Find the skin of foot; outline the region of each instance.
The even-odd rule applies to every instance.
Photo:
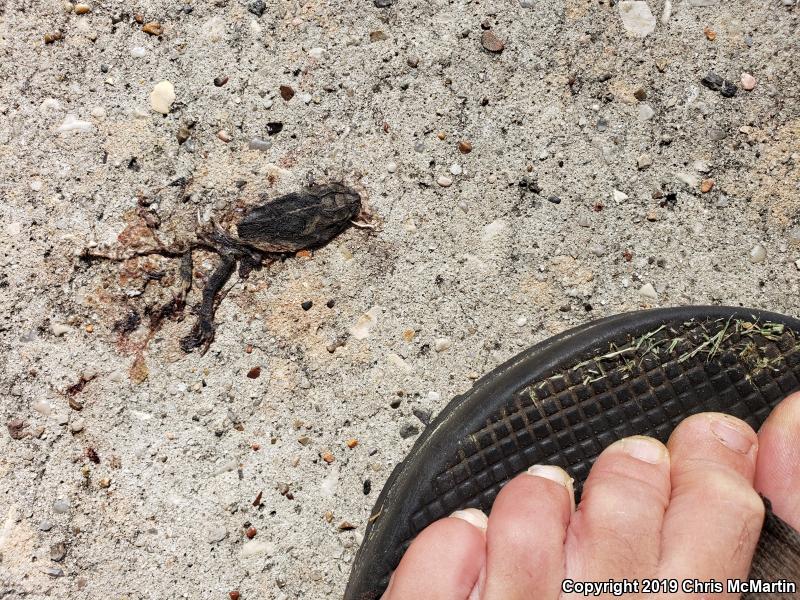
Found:
[[[428,526],[411,544],[391,579],[382,600],[550,600],[587,597],[568,582],[599,582],[612,580],[674,580],[693,589],[664,590],[639,597],[704,598],[731,600],[740,594],[701,589],[703,582],[746,579],[764,518],[764,506],[759,493],[771,500],[774,512],[795,529],[800,529],[800,391],[781,401],[757,433],[741,420],[717,412],[692,415],[678,425],[666,445],[647,437],[624,438],[605,449],[597,459],[585,483],[580,504],[575,506],[572,480],[566,472],[555,466],[535,465],[509,482],[499,493],[489,516],[476,509],[461,510]],[[593,597],[612,598],[610,592]]]

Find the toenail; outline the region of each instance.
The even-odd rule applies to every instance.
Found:
[[[531,475],[544,478],[555,482],[565,487],[569,493],[571,501],[572,509],[574,512],[575,506],[574,488],[573,485],[574,481],[565,470],[557,466],[536,464],[528,468],[527,473]]]
[[[488,518],[484,513],[476,509],[466,509],[453,512],[449,517],[458,518],[463,520],[483,531],[487,530],[488,522]]]
[[[710,422],[710,429],[713,435],[725,446],[738,453],[747,454],[753,446],[753,440],[749,432],[743,430],[741,425],[721,415],[717,417],[713,417]]]
[[[636,459],[651,464],[656,464],[665,460],[667,456],[666,448],[653,438],[642,436],[634,436],[621,441],[622,448],[627,454]]]

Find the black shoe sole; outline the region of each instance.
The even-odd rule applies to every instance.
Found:
[[[466,394],[455,397],[419,437],[406,459],[394,469],[377,500],[352,568],[344,600],[374,600],[382,594],[391,574],[413,538],[430,523],[462,508],[475,507],[488,513],[499,490],[509,480],[535,463],[556,464],[566,469],[575,480],[577,500],[594,460],[603,449],[618,439],[633,435],[649,435],[665,441],[679,422],[691,414],[707,411],[730,413],[757,429],[780,400],[800,387],[800,321],[783,315],[745,308],[713,307],[681,307],[621,314],[572,329],[530,348],[478,380]]]

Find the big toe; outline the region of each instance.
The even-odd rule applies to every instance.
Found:
[[[762,426],[758,434],[759,446],[755,478],[755,488],[771,501],[774,512],[795,529],[800,529],[800,391],[784,399],[772,412]]]

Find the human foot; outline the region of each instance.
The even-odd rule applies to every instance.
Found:
[[[679,584],[746,578],[763,519],[763,505],[756,490],[773,499],[774,511],[795,528],[800,525],[800,393],[783,400],[764,424],[758,436],[745,423],[723,414],[705,413],[687,418],[676,428],[666,447],[651,438],[627,438],[610,446],[598,458],[586,482],[580,506],[573,510],[571,481],[565,472],[555,467],[536,467],[510,481],[497,497],[489,519],[476,510],[461,511],[430,526],[417,537],[398,566],[383,600],[401,600],[420,597],[445,600],[560,598],[565,582],[656,579]],[[739,594],[722,592],[714,597],[733,598]],[[661,591],[707,591],[696,588]]]

